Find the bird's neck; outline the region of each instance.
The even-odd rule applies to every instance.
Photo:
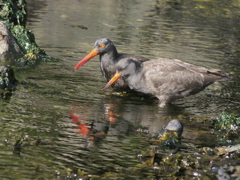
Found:
[[[115,64],[117,63],[118,59],[118,53],[116,49],[117,48],[113,48],[112,50],[102,54],[100,54],[100,63],[101,71],[106,80],[109,81],[114,74],[115,74],[116,70]]]
[[[100,59],[101,63],[103,63],[106,64],[104,63],[111,64],[116,63],[116,62],[118,59],[118,53],[115,47],[114,46],[111,50],[106,52],[102,54],[100,54]]]
[[[142,77],[142,75],[140,71],[136,72],[133,74],[125,78],[125,80],[130,88],[137,91],[142,91],[142,84],[145,84],[141,81],[145,81],[144,80]]]

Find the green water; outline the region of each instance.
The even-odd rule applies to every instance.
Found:
[[[120,168],[133,167],[141,162],[135,157],[149,145],[145,137],[137,133],[139,129],[147,129],[148,134],[152,134],[161,128],[172,118],[180,117],[184,125],[183,142],[189,145],[189,149],[184,150],[191,152],[194,147],[213,147],[217,145],[216,135],[210,134],[212,126],[202,123],[202,119],[209,119],[217,117],[221,112],[225,111],[238,113],[240,105],[239,84],[238,73],[240,69],[239,59],[240,55],[239,42],[240,38],[239,33],[240,26],[238,1],[233,1],[229,4],[224,1],[178,1],[174,3],[150,0],[142,1],[137,0],[131,1],[106,0],[98,1],[61,0],[56,1],[28,0],[28,19],[27,28],[33,31],[38,45],[58,61],[41,63],[36,67],[23,71],[16,72],[19,83],[16,90],[9,99],[0,101],[0,113],[1,117],[0,126],[0,175],[1,179],[36,179],[40,178],[53,179],[71,177],[80,170],[91,175],[105,175],[112,172],[115,177],[124,178],[131,174],[127,169],[125,173]],[[93,48],[95,40],[100,37],[107,37],[115,43],[119,52],[136,54],[150,58],[165,57],[176,58],[197,65],[221,69],[232,74],[234,80],[230,82],[217,83],[209,87],[199,94],[174,102],[172,106],[160,109],[157,100],[131,95],[123,96],[111,95],[111,89],[104,93],[100,92],[106,83],[100,72],[98,56],[76,71],[72,68]],[[143,171],[145,172],[131,175],[133,179],[142,178],[155,173]],[[94,142],[91,133],[96,134]]]

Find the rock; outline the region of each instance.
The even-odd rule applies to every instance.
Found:
[[[237,145],[225,147],[220,147],[216,149],[218,149],[218,153],[216,154],[221,155],[222,155],[230,153],[237,151],[240,151],[240,145],[239,144]]]
[[[240,173],[239,170],[240,169],[239,166],[224,165],[220,167],[219,167],[217,175],[218,180],[238,180],[240,179],[239,174]]]
[[[181,137],[183,130],[183,125],[179,120],[175,119],[173,119],[164,127],[159,130],[158,131],[157,133],[153,135],[153,139],[155,139],[155,141],[159,142],[160,146],[162,146],[163,149],[167,149],[165,148],[172,150],[172,153],[175,154],[179,150],[181,142]]]
[[[166,126],[165,129],[167,132],[176,132],[179,138],[181,136],[183,131],[183,127],[182,123],[178,120],[176,119],[171,120]]]
[[[27,9],[26,0],[2,0],[4,1],[0,1],[0,19],[8,23],[12,23],[15,25],[20,25],[25,27],[26,26],[27,18]]]
[[[11,61],[11,60],[19,58],[23,56],[24,55],[23,51],[16,41],[12,34],[8,29],[6,25],[2,22],[0,22],[0,63],[5,65],[6,61]]]
[[[8,66],[0,66],[0,90],[11,91],[15,90],[15,87],[18,81],[15,78],[13,69]]]
[[[183,125],[179,120],[175,119],[174,119],[170,121],[166,126],[162,128],[153,136],[158,137],[164,138],[165,136],[165,134],[172,134],[170,133],[175,134],[173,135],[177,138],[181,137],[183,130]]]

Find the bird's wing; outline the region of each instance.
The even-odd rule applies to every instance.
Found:
[[[147,86],[147,87],[151,87],[151,90],[158,94],[160,90],[161,91],[167,93],[176,93],[186,91],[190,91],[200,87],[203,87],[205,82],[204,77],[205,79],[204,75],[191,69],[195,68],[195,66],[190,64],[185,64],[180,61],[173,59],[159,59],[157,60],[149,61],[142,63],[144,64],[143,69],[143,77],[148,85]]]
[[[141,62],[149,61],[149,59],[141,56],[136,56],[131,54],[119,53],[119,59],[130,59],[143,63]]]

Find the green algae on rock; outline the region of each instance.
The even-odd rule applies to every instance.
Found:
[[[9,48],[4,51],[12,56],[5,56],[0,53],[1,59],[5,60],[4,64],[9,64],[17,66],[19,68],[27,68],[31,66],[35,65],[39,62],[44,61],[49,61],[52,59],[46,55],[45,51],[39,48],[35,41],[35,38],[33,33],[25,27],[27,20],[26,1],[24,0],[12,1],[14,0],[6,0],[0,4],[0,23],[5,26],[9,33],[3,32],[2,30],[2,39],[7,38],[12,40],[6,41],[8,47],[14,46],[14,47],[18,46],[17,51],[10,51],[9,53]]]
[[[21,47],[17,42],[11,32],[9,31],[7,26],[2,22],[0,22],[0,61],[4,63],[1,64],[5,64],[13,59],[16,59],[21,57],[25,54],[24,53]]]
[[[11,92],[15,90],[16,86],[18,81],[16,79],[14,75],[14,72],[12,68],[8,66],[0,66],[0,95],[1,99],[8,99],[8,98],[11,94]]]

